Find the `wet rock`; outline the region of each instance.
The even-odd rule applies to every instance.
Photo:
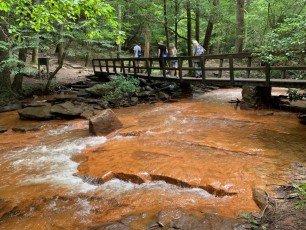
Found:
[[[269,204],[267,195],[263,189],[259,187],[255,187],[251,189],[253,190],[252,191],[253,199],[257,205],[260,209],[265,211],[265,213],[269,213],[272,212],[273,208],[271,205],[272,204]]]
[[[16,207],[12,202],[6,200],[0,199],[0,218],[1,218],[5,215],[13,211]]]
[[[23,108],[22,107],[20,103],[15,103],[17,104],[13,104],[0,107],[0,112],[6,112],[16,110]]]
[[[0,127],[0,133],[3,133],[8,131],[8,129],[3,127]]]
[[[18,113],[20,117],[20,119],[22,119],[27,120],[25,119],[34,120],[49,120],[55,117],[51,113],[51,104],[45,104],[47,105],[36,107],[28,107],[18,110]]]
[[[96,114],[95,113],[95,112],[90,110],[86,110],[80,114],[80,117],[88,119]]]
[[[83,111],[80,107],[76,106],[72,103],[68,101],[68,102],[63,103],[61,104],[53,105],[50,112],[53,114],[58,115],[62,117],[79,117]]]
[[[246,85],[242,87],[242,97],[245,104],[247,104],[248,107],[255,108],[260,108],[269,106],[271,102],[271,87],[252,86],[248,86]]]
[[[73,100],[78,96],[75,94],[64,94],[63,92],[60,94],[55,96],[54,99],[55,102],[64,101],[69,101]]]
[[[132,105],[136,105],[139,101],[138,97],[131,97],[130,100],[130,104]]]
[[[182,213],[181,217],[177,218],[171,218],[169,225],[165,225],[171,227],[168,229],[179,229],[183,230],[187,229],[200,230],[204,229],[207,230],[219,229],[217,230],[240,229],[244,229],[240,226],[245,223],[243,221],[214,214],[210,214],[208,213],[204,214],[201,218],[197,218],[196,216],[190,214]]]
[[[169,99],[171,97],[166,93],[162,92],[158,92],[157,96],[160,100],[165,101]]]
[[[128,217],[116,222],[104,224],[97,224],[86,229],[91,230],[131,230],[134,229],[128,226],[132,223],[131,222],[138,220],[141,217],[137,216],[134,216],[134,215],[132,216],[128,216]]]
[[[152,92],[150,91],[146,91],[148,90],[137,93],[137,96],[141,98],[146,97],[152,96],[151,95]]]
[[[306,114],[301,114],[303,115],[299,115],[299,120],[301,124],[306,125]]]
[[[103,84],[97,84],[92,87],[88,88],[85,90],[86,92],[91,94],[92,95],[101,97],[102,96],[106,95],[110,92],[114,90],[114,86],[107,85]]]
[[[51,104],[45,101],[39,101],[29,102],[25,101],[23,102],[22,103],[22,108],[31,107],[41,107],[50,105]]]
[[[114,113],[111,109],[106,109],[97,115],[89,119],[89,132],[95,135],[106,135],[117,129],[121,128],[122,127],[122,123],[121,122]]]
[[[40,126],[16,126],[18,127],[13,127],[12,130],[16,132],[24,132],[33,131],[37,131],[42,127]]]

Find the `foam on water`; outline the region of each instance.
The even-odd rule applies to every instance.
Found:
[[[156,181],[148,182],[141,184],[135,184],[130,182],[126,182],[118,179],[113,179],[103,184],[98,188],[113,195],[120,195],[127,192],[139,190],[143,191],[150,190],[162,190],[168,195],[177,195],[184,194],[188,193],[188,194],[192,193],[192,194],[200,196],[200,198],[209,198],[213,197],[213,196],[204,190],[199,188],[181,188],[181,187],[166,183],[167,182],[161,181]]]
[[[73,140],[67,140],[57,144],[28,147],[18,151],[10,153],[11,168],[15,171],[25,171],[23,170],[34,172],[28,175],[21,183],[24,184],[29,184],[46,183],[60,186],[81,192],[85,192],[96,188],[96,186],[84,183],[81,178],[72,175],[77,171],[78,163],[71,160],[71,156],[79,154],[86,148],[92,146],[102,144],[106,142],[106,137],[84,137]]]

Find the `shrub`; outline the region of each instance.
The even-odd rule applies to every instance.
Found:
[[[293,185],[294,189],[294,192],[290,194],[291,196],[292,197],[297,198],[300,200],[295,203],[295,207],[298,209],[302,209],[306,207],[306,183],[302,184],[295,184]]]
[[[139,82],[139,80],[135,78],[127,78],[121,75],[117,75],[119,76],[114,77],[111,81],[105,84],[107,88],[110,88],[115,89],[106,94],[103,98],[104,99],[109,101],[118,100],[122,99],[123,98],[129,97],[134,94],[140,91]]]

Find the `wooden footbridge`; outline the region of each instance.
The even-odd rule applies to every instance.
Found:
[[[260,59],[251,53],[240,53],[238,54],[218,54],[216,55],[210,54],[199,57],[179,57],[162,59],[158,58],[130,58],[96,59],[91,60],[95,76],[104,77],[108,75],[119,74],[127,76],[134,76],[144,78],[169,81],[201,82],[208,85],[212,85],[238,87],[245,85],[275,87],[300,88],[306,88],[306,80],[299,80],[306,77],[306,66],[285,66],[271,65],[268,63],[262,63]],[[171,67],[170,62],[176,60],[179,66],[176,69]],[[201,71],[203,75],[199,78],[195,78],[194,71]],[[201,61],[198,68],[193,67],[194,61]],[[163,68],[160,68],[159,61],[164,63]],[[173,76],[176,70],[177,75]]]

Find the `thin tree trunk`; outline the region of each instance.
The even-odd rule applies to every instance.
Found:
[[[53,79],[61,68],[62,68],[64,61],[64,60],[66,56],[66,52],[63,52],[63,56],[62,54],[60,61],[59,59],[59,64],[57,68],[56,67],[55,71],[50,74],[46,85],[44,91],[47,92],[49,91],[50,86]],[[64,49],[65,50],[67,50],[70,46],[72,42],[72,39],[70,39]]]
[[[20,93],[22,90],[22,86],[24,73],[19,73],[21,72],[17,73],[13,81],[12,85],[12,89],[16,92]],[[25,48],[19,50],[19,59],[20,63],[18,63],[18,69],[20,70],[25,67],[25,65],[27,57],[27,49]]]
[[[148,58],[150,55],[150,49],[151,35],[151,31],[149,27],[149,24],[146,24],[144,30],[144,57]]]
[[[164,25],[166,40],[166,46],[169,47],[169,36],[168,27],[167,12],[167,7],[166,0],[164,0]]]
[[[175,0],[175,29],[174,27],[175,33],[175,47],[179,46],[178,45],[178,13],[179,11],[178,0]]]
[[[195,38],[198,42],[200,38],[200,12],[199,1],[196,1],[195,19]]]
[[[192,40],[192,24],[191,11],[191,7],[190,0],[187,0],[186,6],[187,16],[187,44],[188,56],[192,56],[192,46],[191,48]],[[190,59],[189,64],[190,68],[192,66],[192,62]]]
[[[218,12],[219,0],[213,0],[213,7],[211,11],[207,26],[206,30],[205,37],[203,44],[204,49],[208,52],[209,48],[209,44],[211,39],[213,29],[216,18],[218,14],[216,13]]]
[[[121,6],[119,3],[118,8],[118,29],[120,32],[121,28],[121,24],[122,22],[121,15]],[[117,58],[121,58],[120,57],[122,46],[121,41],[118,45],[118,46]]]
[[[243,48],[244,32],[244,0],[236,0],[236,18],[237,22],[236,33],[236,51],[237,53],[242,52]]]
[[[38,62],[38,47],[34,48],[32,50],[32,58],[31,62],[34,64],[37,64]]]
[[[63,43],[60,43],[58,47],[58,63],[59,65],[62,58],[62,56],[64,52],[64,48]],[[63,27],[64,29],[63,25],[60,25],[60,32],[62,35],[63,31]],[[61,38],[62,40],[62,36],[61,34]]]
[[[0,90],[3,90],[11,92],[11,89],[10,70],[8,66],[4,66],[4,67],[0,72]],[[0,11],[0,41],[5,42],[5,43],[8,42],[8,35],[9,37],[8,28],[8,24],[1,18],[4,17],[5,19],[5,13],[2,11]],[[9,57],[9,47],[6,49],[0,49],[0,61],[4,61],[8,59]]]
[[[88,67],[90,55],[90,52],[86,52],[85,59],[85,67]]]

